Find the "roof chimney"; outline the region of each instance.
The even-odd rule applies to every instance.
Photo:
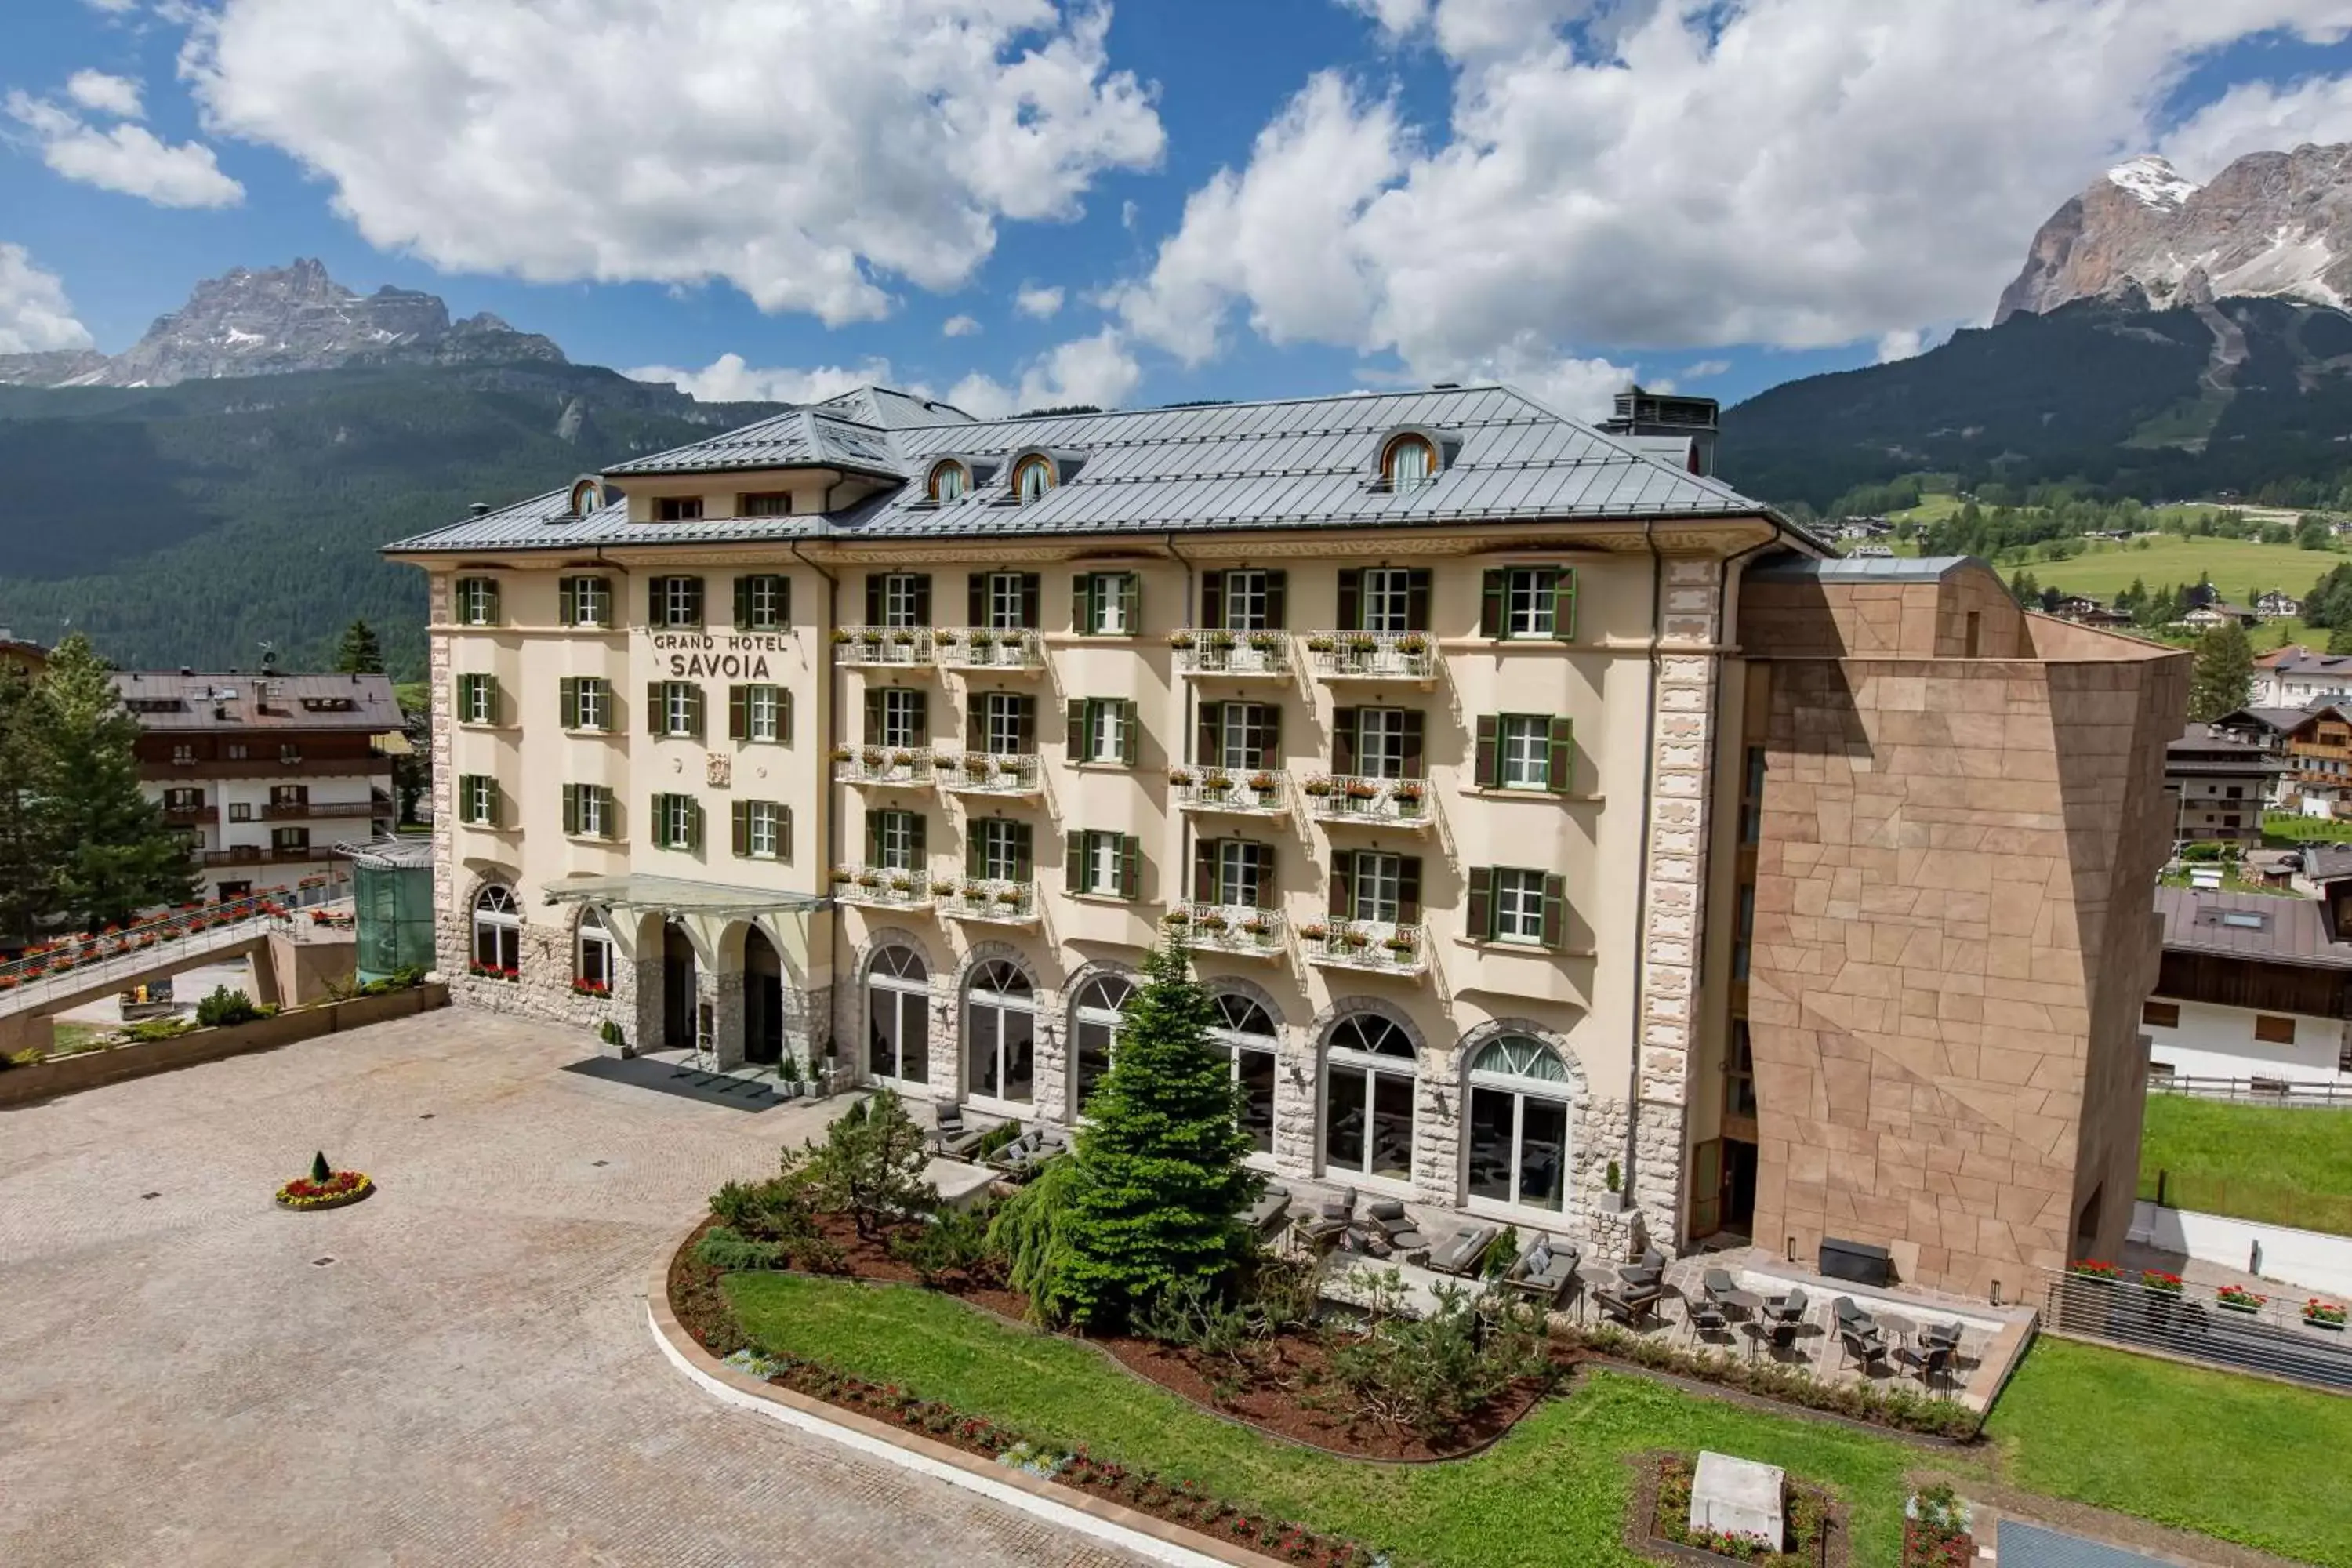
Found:
[[[490,509],[489,504],[483,501],[469,502],[469,512],[476,517],[485,516]]]
[[[1705,477],[1715,473],[1715,450],[1719,426],[1719,405],[1716,399],[1652,393],[1635,384],[1615,395],[1613,415],[1598,426],[1604,434],[1648,437],[1689,437],[1695,447],[1695,471]]]

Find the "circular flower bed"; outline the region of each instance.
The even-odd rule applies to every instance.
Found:
[[[371,1195],[375,1188],[371,1177],[359,1171],[334,1171],[322,1181],[311,1176],[298,1178],[278,1188],[275,1201],[284,1208],[306,1211],[331,1209],[356,1203]]]

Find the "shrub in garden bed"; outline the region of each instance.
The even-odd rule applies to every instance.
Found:
[[[1918,1394],[1899,1386],[1883,1388],[1859,1384],[1824,1382],[1800,1369],[1741,1358],[1721,1351],[1696,1352],[1605,1324],[1568,1332],[1571,1343],[1650,1369],[1718,1384],[1758,1396],[1858,1420],[1960,1441],[1974,1438],[1982,1424],[1981,1414],[1953,1398]]]
[[[1976,1553],[1968,1509],[1948,1484],[1939,1484],[1916,1493],[1906,1507],[1902,1568],[1971,1568]]]

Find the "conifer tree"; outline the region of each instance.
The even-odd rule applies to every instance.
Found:
[[[335,657],[334,668],[337,673],[383,674],[385,668],[381,646],[377,635],[364,619],[355,619],[342,634]]]
[[[1091,1326],[1117,1326],[1141,1304],[1182,1281],[1222,1282],[1247,1255],[1247,1242],[1237,1218],[1251,1200],[1255,1182],[1241,1163],[1253,1146],[1242,1126],[1229,1055],[1209,1037],[1214,1016],[1211,997],[1191,975],[1183,946],[1171,941],[1154,950],[1144,962],[1145,981],[1127,1006],[1110,1068],[1097,1086],[1072,1158],[1076,1167],[1066,1234],[1070,1255],[1064,1282],[1072,1318]]]
[[[2206,631],[2198,642],[2191,677],[2189,718],[2193,721],[2209,722],[2245,706],[2250,700],[2253,675],[2253,655],[2242,628],[2232,617]]]
[[[45,689],[24,668],[0,664],[0,947],[30,942],[53,905],[59,847],[50,780],[54,771],[47,743],[52,728]]]
[[[194,897],[197,881],[187,847],[165,825],[159,804],[141,792],[135,750],[140,727],[124,708],[105,665],[85,636],[76,632],[54,651],[42,681],[51,729],[47,741],[54,823],[61,850],[57,861],[56,907],[87,930],[128,921],[142,910]]]

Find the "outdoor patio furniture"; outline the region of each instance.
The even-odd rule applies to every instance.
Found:
[[[1928,1342],[1917,1348],[1900,1346],[1893,1352],[1896,1363],[1918,1375],[1923,1386],[1932,1388],[1937,1376],[1947,1376],[1951,1352],[1949,1347],[1936,1342]]]
[[[1550,1307],[1565,1299],[1578,1283],[1579,1251],[1570,1246],[1554,1249],[1548,1237],[1538,1237],[1515,1262],[1502,1280],[1506,1289]]]
[[[1276,1184],[1269,1184],[1245,1213],[1244,1223],[1255,1235],[1263,1235],[1277,1226],[1288,1212],[1292,1198],[1288,1189]]]
[[[1874,1322],[1873,1315],[1857,1305],[1850,1297],[1841,1296],[1834,1299],[1832,1308],[1837,1327],[1842,1331],[1850,1328],[1860,1329],[1871,1327]]]
[[[1722,1305],[1704,1295],[1697,1298],[1685,1297],[1686,1320],[1690,1327],[1694,1344],[1700,1338],[1718,1333],[1728,1336],[1733,1332],[1729,1318]]]
[[[1498,1231],[1492,1224],[1473,1224],[1431,1245],[1426,1267],[1436,1272],[1458,1276],[1465,1274],[1476,1267]]]
[[[1702,1281],[1705,1293],[1709,1300],[1719,1304],[1723,1302],[1725,1297],[1738,1290],[1737,1280],[1724,1268],[1709,1267],[1704,1270]]]
[[[1622,1286],[1618,1288],[1602,1287],[1591,1292],[1592,1299],[1605,1316],[1638,1332],[1642,1330],[1644,1320],[1657,1321],[1655,1306],[1664,1294],[1662,1287],[1637,1289]]]
[[[1765,1298],[1766,1313],[1776,1327],[1785,1323],[1792,1327],[1802,1321],[1809,1305],[1809,1298],[1803,1289],[1794,1289],[1785,1294]]]
[[[984,1130],[968,1127],[959,1106],[944,1105],[936,1110],[930,1141],[936,1152],[947,1158],[968,1159],[977,1148],[984,1134]]]
[[[1874,1330],[1841,1322],[1838,1332],[1843,1356],[1860,1363],[1867,1374],[1872,1364],[1884,1360],[1888,1353],[1886,1345]]]
[[[1941,1344],[1957,1351],[1965,1330],[1960,1322],[1956,1321],[1945,1323],[1927,1325],[1921,1335],[1927,1342]]]

